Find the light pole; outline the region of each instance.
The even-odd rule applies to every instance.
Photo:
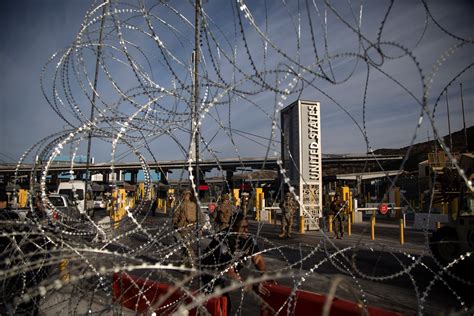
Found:
[[[200,134],[198,121],[199,117],[198,104],[199,106],[199,78],[200,46],[200,26],[201,4],[201,0],[195,0],[195,44],[193,55],[193,98],[192,129],[192,133],[195,133],[194,142],[192,148],[195,159],[195,172],[196,194],[199,200],[199,186],[200,182],[199,161],[199,150]],[[199,240],[200,220],[200,214],[199,203],[196,203],[196,227],[197,249],[197,258],[198,262],[197,265],[199,270],[200,246]]]
[[[463,122],[463,126],[465,142],[465,152],[468,152],[468,141],[466,128],[465,117],[464,105],[463,98],[463,92],[462,83],[460,83],[461,100],[462,112]]]
[[[453,152],[453,145],[451,132],[450,117],[450,113],[448,99],[448,90],[446,87],[446,100],[447,112],[448,128],[450,144],[450,151]]]
[[[200,181],[199,162],[199,154],[200,132],[198,121],[199,121],[199,112],[198,108],[199,104],[199,74],[200,52],[200,39],[200,26],[201,4],[201,0],[195,0],[195,45],[193,53],[193,99],[192,132],[195,132],[193,151],[195,159],[195,172],[196,174],[195,179],[197,187],[195,188],[199,198],[199,185]]]
[[[94,115],[96,104],[95,106],[96,100],[96,93],[98,81],[99,67],[100,60],[102,53],[103,29],[104,28],[106,9],[107,11],[108,0],[104,0],[102,14],[101,24],[99,34],[99,40],[97,50],[93,89],[94,90],[92,96],[90,118],[90,129],[88,135],[86,166],[85,192],[86,194],[90,179],[90,174],[89,167],[90,169],[91,151],[91,142],[93,131],[93,125]]]

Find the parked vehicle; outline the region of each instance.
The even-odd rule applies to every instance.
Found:
[[[107,205],[106,200],[104,196],[106,192],[107,188],[107,186],[100,184],[94,183],[94,181],[91,185],[93,196],[94,209],[105,209]]]
[[[86,215],[93,216],[94,212],[94,202],[92,199],[92,190],[89,184],[86,190],[85,181],[79,180],[72,180],[74,181],[64,182],[60,183],[58,189],[58,194],[67,196],[70,201],[72,201],[81,215]]]
[[[48,207],[46,209],[46,214],[48,218],[53,219],[57,219],[60,214],[67,216],[72,217],[79,215],[78,209],[69,199],[66,195],[56,194],[51,194],[47,197],[54,208]]]
[[[432,186],[433,194],[433,204],[441,202],[447,203],[452,206],[448,209],[448,222],[433,233],[430,239],[430,248],[433,255],[442,263],[446,265],[461,257],[474,251],[474,193],[472,190],[472,183],[466,184],[463,177],[459,175],[458,170],[453,167],[446,167],[432,170],[436,173],[435,181]],[[459,163],[461,168],[468,179],[471,179],[472,171],[472,159],[466,154],[462,154]],[[452,205],[455,200],[459,207],[454,211]]]
[[[94,196],[93,206],[94,204],[94,209],[105,209],[106,207],[106,201],[103,196],[96,196],[95,198]]]

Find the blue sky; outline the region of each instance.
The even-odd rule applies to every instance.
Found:
[[[416,132],[418,142],[433,136],[433,129],[426,117],[421,128],[416,131],[423,94],[422,80],[430,87],[427,94],[430,111],[442,90],[460,72],[474,62],[472,15],[474,6],[470,1],[427,1],[430,18],[421,1],[395,1],[387,18],[380,39],[380,47],[386,56],[383,60],[370,43],[376,43],[381,24],[391,1],[338,1],[329,7],[320,1],[251,1],[245,2],[262,36],[240,10],[245,39],[240,31],[237,8],[233,1],[210,1],[204,3],[209,30],[219,43],[219,48],[211,41],[209,53],[206,44],[202,46],[204,57],[201,74],[206,70],[208,89],[201,88],[201,96],[208,94],[208,101],[217,96],[219,102],[211,106],[202,119],[202,134],[208,146],[201,145],[205,157],[262,156],[279,150],[279,142],[269,143],[272,123],[280,100],[286,105],[299,98],[321,101],[323,153],[366,152],[366,144],[361,130],[365,124],[369,143],[372,148],[394,148],[407,146]],[[78,120],[69,104],[68,88],[78,109],[89,117],[90,103],[72,71],[73,63],[80,79],[92,82],[95,62],[93,45],[80,46],[81,62],[75,54],[70,60],[68,81],[56,81],[57,91],[53,91],[57,63],[61,61],[62,52],[47,66],[43,82],[47,96],[52,103],[57,92],[61,101],[55,103],[72,128],[52,110],[40,88],[40,76],[42,69],[54,53],[68,48],[74,43],[87,11],[92,9],[93,1],[30,1],[1,2],[0,65],[4,75],[0,77],[1,105],[0,142],[2,146],[0,161],[13,162],[30,146],[48,135],[81,126],[85,119]],[[109,15],[104,52],[106,66],[99,74],[100,107],[108,121],[98,122],[98,126],[116,136],[124,121],[152,98],[157,98],[158,102],[138,115],[137,130],[126,130],[130,143],[149,159],[153,158],[138,139],[144,135],[155,158],[159,160],[184,159],[189,142],[189,93],[179,85],[190,86],[189,68],[193,37],[193,27],[168,8],[155,7],[150,10],[153,16],[153,29],[159,37],[159,41],[140,31],[152,32],[143,19],[134,13],[118,12],[121,21],[139,29],[122,29],[128,52],[141,72],[138,76],[132,72],[125,55],[115,49],[120,46]],[[448,88],[452,131],[462,128],[459,82],[463,84],[464,102],[467,125],[474,125],[473,69],[468,69]],[[92,149],[97,161],[110,160],[112,137],[94,138]],[[283,76],[289,70],[300,75],[296,88],[302,90],[282,100],[282,94],[262,88],[262,82],[283,91],[296,75]],[[443,96],[436,110],[435,129],[443,135],[447,133],[446,100]],[[187,2],[169,1],[169,6],[175,8],[192,23],[194,10]],[[170,92],[161,94],[151,90],[136,96],[132,91],[148,80]],[[127,147],[118,145],[117,158],[127,161],[137,160]],[[92,39],[97,39],[100,19],[86,27]],[[322,70],[335,80],[336,84],[317,76]],[[458,38],[471,39],[455,50],[448,50],[463,41]],[[133,5],[118,7],[124,9],[136,8],[136,1],[124,1]],[[84,138],[77,154],[85,154]],[[210,58],[215,58],[219,69],[217,74]],[[117,86],[112,85],[104,69],[108,71]],[[120,101],[121,94],[126,92],[129,100]],[[160,53],[159,42],[167,49],[166,53]],[[406,48],[416,60],[409,57],[400,47]],[[315,46],[320,60],[316,66]],[[364,91],[368,92],[364,112]],[[155,2],[144,1],[149,9]],[[442,65],[436,69],[437,60],[443,60]],[[371,57],[371,62],[364,61],[363,56]],[[368,71],[369,75],[367,91],[365,85]],[[361,24],[360,34],[354,31]],[[233,62],[226,61],[225,56],[232,58]],[[422,79],[416,61],[422,71]]]

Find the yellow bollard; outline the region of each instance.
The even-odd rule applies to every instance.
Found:
[[[372,216],[371,219],[371,240],[374,240],[375,238],[375,216]]]
[[[403,245],[404,243],[404,221],[402,217],[400,220],[400,244]]]
[[[352,223],[351,216],[348,216],[348,221],[347,232],[348,236],[351,236],[351,229]]]
[[[256,209],[256,220],[259,221],[260,221],[260,211],[257,207]]]
[[[19,189],[18,196],[18,207],[21,208],[26,208],[27,206],[28,199],[28,195],[29,195],[27,190],[23,189]]]
[[[268,216],[267,214],[268,218],[268,221],[270,225],[272,221],[272,215],[271,210],[268,210],[267,212]]]
[[[301,233],[305,233],[304,224],[304,216],[300,216],[300,221],[299,232]]]
[[[235,189],[235,187],[232,191],[232,196],[234,205],[236,206],[240,206],[240,200],[239,195],[240,189]]]
[[[449,205],[448,203],[450,202],[442,202],[443,215],[444,214],[448,214],[449,212]]]
[[[440,229],[441,227],[441,223],[440,222],[436,222],[436,230]]]
[[[61,261],[59,267],[60,273],[60,277],[63,282],[68,282],[69,280],[69,274],[67,268],[67,266],[69,262],[69,260],[65,259]]]
[[[255,206],[257,210],[261,210],[262,206],[262,200],[264,197],[263,189],[261,188],[256,188],[255,194],[255,198],[254,205]]]
[[[329,232],[333,232],[333,215],[329,215],[328,218],[328,230]]]
[[[457,216],[459,209],[459,202],[458,198],[456,198],[452,200],[451,207],[452,214],[453,218],[457,218]]]

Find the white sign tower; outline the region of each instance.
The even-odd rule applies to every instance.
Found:
[[[312,101],[297,100],[282,110],[281,115],[282,137],[282,158],[283,164],[290,181],[290,185],[294,187],[300,199],[300,207],[299,211],[300,221],[300,231],[309,230],[319,230],[319,218],[322,217],[322,161],[321,144],[320,121],[320,102]]]

